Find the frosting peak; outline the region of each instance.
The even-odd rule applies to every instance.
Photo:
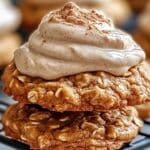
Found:
[[[129,35],[115,28],[110,19],[106,18],[104,15],[92,10],[90,11],[80,8],[72,2],[68,2],[62,9],[53,11],[51,12],[43,18],[37,30],[30,36],[29,41],[20,48],[15,52],[15,62],[18,69],[21,73],[31,76],[36,77],[40,77],[47,80],[56,79],[64,76],[71,75],[83,72],[92,71],[105,71],[115,75],[123,75],[132,67],[136,65],[145,59],[145,54],[143,50],[135,43]]]
[[[89,11],[85,9],[82,9],[72,2],[68,2],[70,3],[67,3],[67,5],[65,5],[62,9],[54,11],[48,14],[47,17],[50,22],[56,22],[54,23],[58,22],[62,23],[65,22],[65,23],[67,22],[73,24],[84,26],[91,25],[92,23],[101,22],[101,23],[104,22],[110,25],[112,25],[110,19],[106,18],[105,16],[98,13],[95,10]],[[45,19],[46,18],[42,19],[45,20]]]

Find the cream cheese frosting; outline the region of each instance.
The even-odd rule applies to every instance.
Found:
[[[115,28],[111,21],[104,15],[92,10],[90,11],[80,8],[72,2],[68,2],[63,8],[59,10],[53,11],[46,15],[42,20],[37,30],[30,36],[29,41],[22,46],[16,50],[14,59],[18,70],[22,73],[34,77],[39,77],[48,80],[56,79],[62,77],[76,74],[84,72],[99,71],[104,71],[112,74],[117,76],[124,75],[132,67],[142,62],[145,58],[145,54],[143,50],[138,46],[128,34],[121,31]]]
[[[17,28],[21,21],[21,17],[20,13],[16,8],[11,5],[9,0],[0,0],[0,34],[3,34],[13,31]]]

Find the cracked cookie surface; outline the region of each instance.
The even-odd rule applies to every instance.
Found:
[[[136,105],[141,104],[145,102],[150,101],[150,69],[147,63],[145,62],[135,67],[130,69],[128,73],[124,76],[117,77],[107,73],[103,72],[98,72],[84,73],[66,77],[51,81],[47,81],[39,78],[34,78],[21,74],[16,68],[15,64],[12,62],[6,69],[3,76],[4,88],[4,92],[10,96],[12,96],[16,100],[28,104],[28,103],[37,104],[52,111],[60,111],[58,112],[67,111],[103,111],[111,109],[121,108],[128,105]]]
[[[65,150],[69,149],[74,150],[77,148],[83,150],[104,150],[115,149],[119,149],[123,144],[128,142],[135,138],[139,130],[143,126],[142,120],[138,119],[136,110],[132,107],[127,107],[119,110],[115,110],[104,112],[66,112],[62,113],[56,112],[51,112],[46,109],[44,109],[37,105],[30,105],[16,104],[11,106],[10,106],[3,116],[2,120],[6,134],[14,139],[19,140],[28,144],[29,144],[32,149]]]

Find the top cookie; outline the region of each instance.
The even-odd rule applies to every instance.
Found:
[[[128,34],[116,29],[110,19],[104,15],[92,10],[82,9],[72,2],[68,2],[64,7],[59,10],[52,11],[43,18],[38,28],[31,35],[28,42],[15,51],[14,58],[14,62],[7,67],[3,77],[4,85],[4,91],[15,99],[27,103],[36,103],[51,110],[60,111],[99,111],[122,107],[126,105],[133,105],[142,103],[150,100],[150,79],[147,73],[150,72],[149,68],[145,62],[143,62],[145,58],[145,53],[133,40]]]
[[[99,111],[123,107],[127,105],[134,105],[143,103],[150,100],[150,76],[149,78],[150,70],[148,64],[144,63],[137,66],[131,69],[126,76],[118,77],[112,75],[108,73],[102,72],[98,72],[84,73],[67,77],[64,77],[57,80],[51,81],[44,80],[40,78],[35,78],[24,75],[19,72],[16,68],[15,64],[11,63],[6,69],[3,78],[4,86],[4,90],[8,95],[13,96],[14,99],[24,103],[35,103],[40,105],[50,110],[59,111]]]

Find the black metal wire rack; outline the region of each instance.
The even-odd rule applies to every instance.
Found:
[[[126,145],[123,149],[124,150],[150,150],[150,119],[146,119],[148,120],[145,120],[145,124],[144,126],[137,137],[130,143]],[[3,129],[1,122],[0,123],[0,150],[29,150],[29,147],[26,145],[17,141],[11,139],[4,134]],[[0,118],[8,106],[14,102],[8,97],[2,93],[2,85],[0,82]]]

